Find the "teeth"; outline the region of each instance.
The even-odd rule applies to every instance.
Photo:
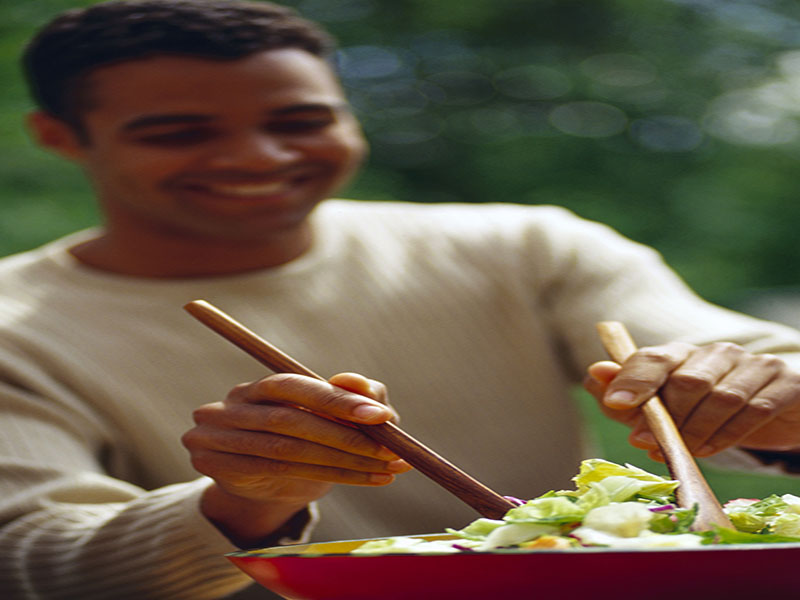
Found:
[[[288,182],[272,182],[263,184],[219,184],[207,186],[207,190],[216,194],[245,197],[253,197],[271,195],[283,192],[289,188]]]

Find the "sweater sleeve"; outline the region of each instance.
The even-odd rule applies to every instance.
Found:
[[[553,208],[537,228],[528,230],[527,257],[535,259],[525,266],[528,276],[535,278],[534,287],[543,291],[539,299],[547,310],[554,335],[560,342],[571,368],[580,378],[588,363],[607,358],[594,327],[598,321],[618,320],[626,325],[639,346],[654,345],[672,341],[683,341],[700,345],[718,341],[738,343],[751,352],[777,354],[796,370],[800,370],[800,332],[785,326],[750,317],[706,302],[691,290],[654,250],[625,238],[604,225],[579,219],[562,209]]]
[[[57,409],[23,389],[0,383],[0,596],[5,598],[56,599],[201,599],[222,598],[253,582],[228,561],[223,554],[237,549],[199,512],[199,498],[211,481],[205,477],[148,491],[105,473],[85,421],[75,427],[80,418]]]
[[[548,310],[552,329],[569,367],[579,378],[589,363],[607,358],[594,327],[598,321],[615,320],[624,322],[639,346],[662,344],[671,341],[682,341],[699,345],[720,341],[734,342],[753,353],[771,353],[780,357],[794,370],[800,372],[800,332],[792,328],[741,314],[707,302],[693,292],[653,249],[627,239],[604,225],[576,218],[563,209],[553,207],[544,222],[547,227],[528,230],[527,257],[536,256],[536,267],[524,266],[528,273],[539,279],[534,287],[545,291],[540,297]],[[779,475],[800,475],[800,453],[757,451],[733,448],[704,461],[721,468]]]

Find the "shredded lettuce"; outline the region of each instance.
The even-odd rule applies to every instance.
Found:
[[[508,551],[570,550],[579,547],[644,548],[690,548],[711,544],[771,543],[800,542],[800,497],[789,494],[773,495],[763,499],[738,499],[727,503],[724,508],[736,529],[715,528],[710,531],[697,532],[691,531],[698,507],[684,508],[675,505],[675,491],[680,482],[656,475],[629,464],[623,465],[600,459],[591,459],[583,462],[575,479],[576,489],[551,491],[509,510],[502,519],[479,518],[461,529],[447,529],[454,539],[429,541],[419,538],[401,536],[367,542],[353,552],[357,554],[481,552],[501,550]]]
[[[505,521],[501,520],[497,520],[481,518],[474,521],[461,530],[446,529],[447,532],[469,540],[483,541],[493,531],[499,527],[505,525]]]
[[[654,515],[649,525],[650,530],[657,533],[664,533],[681,534],[690,532],[691,527],[697,515],[697,506],[690,508],[681,508],[672,506],[667,510],[661,510],[653,513]]]
[[[704,544],[736,544],[755,543],[759,544],[766,543],[800,543],[800,537],[794,537],[768,533],[752,533],[726,528],[715,527],[712,531],[697,532],[695,535],[702,537],[704,540]]]
[[[595,486],[602,487],[608,494],[609,502],[623,502],[637,496],[663,502],[667,502],[674,499],[674,491],[680,485],[678,481],[666,479],[629,464],[622,466],[612,462],[601,459],[590,459],[582,462],[579,473],[573,480],[577,485],[576,495],[581,496],[587,493]]]
[[[559,524],[572,523],[582,520],[587,508],[566,497],[546,497],[530,500],[520,507],[509,509],[503,520],[512,523],[533,523],[554,525]]]
[[[352,551],[351,554],[425,554],[456,553],[462,551],[454,546],[452,541],[446,540],[438,540],[428,541],[421,538],[417,538],[401,536],[368,541]]]
[[[605,532],[620,537],[634,537],[638,536],[647,529],[652,518],[653,514],[647,506],[634,502],[624,502],[622,503],[613,503],[593,509],[584,518],[582,528],[592,529]]]
[[[737,531],[762,535],[774,534],[780,536],[788,536],[800,539],[800,498],[790,494],[779,496],[774,494],[762,500],[753,500],[741,499],[726,503],[725,510]]]

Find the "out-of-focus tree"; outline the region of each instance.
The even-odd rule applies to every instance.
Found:
[[[742,287],[785,285],[800,281],[800,245],[794,242],[800,211],[800,203],[794,201],[800,149],[800,6],[793,0],[471,0],[292,0],[284,2],[327,26],[342,42],[337,64],[351,100],[373,145],[370,163],[347,194],[360,198],[388,198],[419,201],[556,203],[613,226],[633,238],[656,246],[693,286],[708,297],[725,303]],[[0,253],[20,249],[96,219],[86,187],[75,172],[29,147],[18,123],[28,104],[14,69],[14,54],[35,25],[59,10],[92,2],[49,0],[12,4],[0,3],[0,75],[7,84],[1,101],[3,217],[0,221]]]

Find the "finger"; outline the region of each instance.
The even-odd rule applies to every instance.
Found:
[[[658,462],[665,462],[664,458],[659,445],[655,437],[648,427],[643,413],[638,411],[637,419],[634,423],[628,439],[629,443],[634,447],[646,451],[649,458]]]
[[[384,485],[392,482],[395,478],[394,474],[383,472],[367,472],[350,470],[342,468],[300,463],[295,463],[241,454],[230,454],[208,450],[192,455],[192,464],[197,471],[212,478],[225,488],[231,487],[255,489],[262,485],[270,485],[272,479],[309,480],[331,483],[355,485]]]
[[[294,404],[322,414],[366,424],[377,424],[387,421],[393,416],[392,411],[380,403],[361,394],[356,394],[326,382],[305,376],[290,374],[276,374],[235,389],[229,397],[230,402],[277,402]]]
[[[661,398],[679,429],[698,405],[736,365],[745,353],[741,347],[727,343],[717,343],[697,348],[671,373],[659,394]]]
[[[646,420],[642,414],[640,414],[637,421],[635,421],[629,437],[629,443],[633,446],[640,449],[651,451],[660,448],[654,435],[647,426]]]
[[[602,400],[603,397],[607,388],[607,382],[595,377],[589,369],[583,381],[583,387],[593,396],[598,400]]]
[[[622,368],[619,364],[609,361],[600,361],[589,366],[583,381],[583,386],[599,403],[599,407],[603,413],[615,420],[626,422],[630,421],[631,416],[623,416],[624,410],[613,409],[608,407],[603,401],[609,384],[619,372]],[[631,409],[632,413],[636,409]]]
[[[330,378],[329,383],[349,391],[366,396],[384,405],[392,412],[393,416],[392,421],[399,422],[399,416],[388,400],[388,392],[386,386],[381,382],[367,378],[359,374],[353,373],[340,373]]]
[[[783,380],[779,380],[764,387],[714,433],[697,451],[698,456],[709,456],[741,442],[747,438],[749,444],[753,441],[770,444],[769,434],[763,439],[757,439],[756,432],[764,428],[777,418],[789,406],[796,401],[797,392]]]
[[[735,415],[746,408],[749,402],[778,375],[783,363],[773,357],[763,356],[748,356],[747,360],[737,365],[716,384],[682,421],[676,420],[689,450],[696,453]]]
[[[604,403],[611,408],[624,409],[635,407],[655,395],[674,369],[683,362],[695,347],[685,343],[671,343],[655,347],[642,348],[628,358],[617,375],[609,384],[604,397]]]
[[[359,374],[346,372],[337,374],[328,379],[329,383],[354,393],[363,395],[380,402],[384,402],[385,391],[385,387],[378,382],[369,379]]]
[[[615,421],[631,427],[639,417],[640,413],[638,408],[619,409],[615,408],[610,408],[604,404],[602,400],[606,389],[606,384],[596,379],[589,374],[586,377],[583,381],[583,387],[598,401],[597,406],[604,415]],[[617,368],[620,367],[614,363]]]
[[[195,424],[223,429],[271,432],[308,440],[326,446],[362,456],[385,460],[395,460],[399,458],[396,454],[376,442],[355,428],[346,426],[289,405],[264,405],[243,403],[233,404],[214,403],[200,407],[193,412]]]
[[[386,461],[355,455],[319,444],[287,436],[261,432],[253,432],[237,430],[215,429],[205,433],[205,448],[225,453],[273,459],[283,462],[299,463],[335,467],[350,470],[380,473],[398,473],[410,470],[410,466],[400,460]]]
[[[599,382],[608,385],[619,373],[622,368],[621,365],[611,361],[600,361],[595,363],[594,363],[587,368],[587,373],[590,377]]]

